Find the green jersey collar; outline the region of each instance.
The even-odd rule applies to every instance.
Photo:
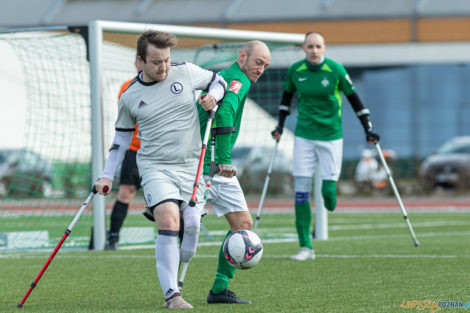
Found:
[[[245,73],[241,70],[240,66],[236,60],[230,67],[230,69],[237,70],[241,72],[244,76],[247,80],[248,78]]]
[[[319,63],[314,65],[308,62],[306,58],[304,61],[308,69],[312,71],[316,71],[320,70],[323,65],[325,62],[325,58],[323,58],[322,62]]]

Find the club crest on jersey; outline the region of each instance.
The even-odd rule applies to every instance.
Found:
[[[321,82],[321,83],[323,87],[327,87],[328,86],[330,82],[329,81],[325,76],[324,78]]]
[[[178,82],[174,82],[170,87],[171,92],[175,94],[180,94],[183,90],[183,86],[182,84]]]
[[[227,90],[234,92],[235,94],[239,94],[238,93],[242,86],[242,83],[238,81],[234,80],[233,80],[230,85],[229,89]]]

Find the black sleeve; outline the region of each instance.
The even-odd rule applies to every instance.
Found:
[[[351,105],[353,109],[356,113],[364,109],[365,108],[361,100],[355,91],[353,93],[347,96],[347,98]]]
[[[347,96],[347,98],[361,123],[365,130],[370,129],[372,129],[372,125],[369,118],[370,113],[369,109],[365,108],[361,100],[355,91],[353,93]]]
[[[284,123],[286,118],[290,113],[290,108],[292,100],[294,94],[286,91],[284,91],[279,108],[279,121],[278,125],[282,128],[284,127]]]

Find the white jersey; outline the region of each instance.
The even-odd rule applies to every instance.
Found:
[[[200,127],[194,92],[194,90],[206,90],[211,83],[214,73],[190,63],[172,63],[167,77],[164,81],[147,83],[137,77],[120,98],[118,119],[115,125],[117,131],[133,131],[137,123],[139,132],[137,137],[141,140],[140,149],[137,154],[137,162],[140,174],[143,177],[150,170],[175,170],[196,173],[201,147]]]

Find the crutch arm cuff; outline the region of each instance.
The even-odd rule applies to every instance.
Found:
[[[222,134],[231,133],[236,132],[236,127],[216,127],[211,129],[211,135],[215,135],[216,136]]]

